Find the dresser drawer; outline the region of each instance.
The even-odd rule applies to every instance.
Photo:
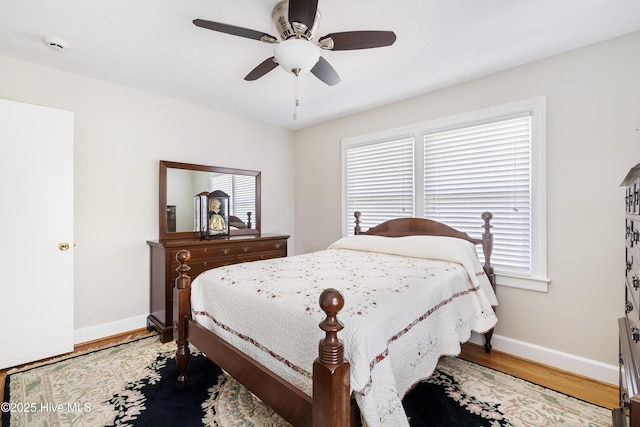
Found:
[[[286,256],[286,251],[270,251],[272,252],[256,253],[248,255],[238,255],[237,259],[239,263],[263,260],[275,258],[284,257]]]
[[[283,239],[284,240],[271,240],[259,242],[250,242],[239,244],[237,248],[237,255],[240,256],[248,255],[252,255],[265,252],[280,251],[286,253],[287,241]]]
[[[232,244],[222,244],[220,245],[213,245],[205,247],[191,247],[185,248],[190,251],[191,257],[190,266],[195,261],[206,260],[221,257],[235,257],[236,253],[236,245]],[[172,260],[175,260],[175,256],[180,249],[173,249],[171,253]]]
[[[220,245],[205,247],[191,247],[187,248],[190,252],[191,258],[188,264],[191,268],[187,274],[193,279],[203,272],[210,269],[232,264],[236,262],[236,246],[231,244]],[[181,249],[173,249],[170,254],[171,260],[170,269],[173,278],[177,277],[177,269],[179,265],[175,257]]]
[[[193,279],[205,271],[210,269],[233,264],[237,262],[234,256],[230,258],[219,258],[203,261],[188,262],[191,269],[187,274]],[[176,264],[175,269],[178,265]]]

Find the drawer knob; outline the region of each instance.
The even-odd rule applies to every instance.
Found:
[[[281,245],[280,243],[276,243],[275,246],[276,249],[280,249]]]
[[[626,262],[626,272],[631,271],[631,270],[633,263],[633,257],[632,255],[631,260],[627,259]]]
[[[640,286],[640,280],[637,274],[634,274],[632,278],[632,285],[635,290],[639,290],[638,289]]]
[[[224,248],[223,250],[223,254],[225,254],[225,255],[229,253],[230,251],[230,249],[228,248]]]
[[[633,305],[630,301],[626,301],[625,304],[625,312],[628,313],[632,311],[633,309]]]
[[[245,251],[245,253],[249,251],[249,247],[247,246],[243,246],[242,249],[244,253]]]
[[[631,337],[634,342],[637,343],[640,341],[640,332],[637,327],[632,327],[631,330]]]

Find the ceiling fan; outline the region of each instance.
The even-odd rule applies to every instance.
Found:
[[[317,8],[319,0],[283,0],[274,7],[272,17],[281,41],[272,35],[251,29],[196,18],[192,23],[202,28],[274,44],[274,54],[254,68],[244,79],[248,81],[256,80],[280,65],[287,71],[297,76],[309,71],[326,84],[332,86],[338,84],[341,80],[337,72],[320,54],[321,49],[334,51],[364,49],[388,46],[395,42],[397,36],[391,31],[350,31],[333,33],[320,37],[316,43],[314,40],[320,19],[320,13]]]

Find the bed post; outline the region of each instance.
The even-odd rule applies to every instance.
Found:
[[[324,338],[319,341],[319,356],[313,364],[313,388],[312,427],[348,427],[350,423],[350,365],[344,358],[344,346],[338,338],[337,333],[344,328],[337,318],[337,314],[344,307],[344,299],[341,293],[334,289],[325,289],[320,296],[319,302],[322,309],[326,314],[326,318],[318,325],[326,333]]]
[[[357,211],[355,211],[354,214],[355,219],[354,234],[357,235],[361,233],[360,222],[360,220],[361,212]]]
[[[178,369],[178,381],[180,386],[184,386],[186,379],[186,372],[188,363],[190,356],[190,350],[186,335],[187,329],[187,322],[190,318],[190,305],[191,277],[186,274],[191,269],[186,263],[190,260],[191,256],[189,250],[180,250],[176,255],[176,259],[179,263],[179,266],[176,270],[179,275],[175,282],[175,286],[173,290],[174,310],[174,327],[177,333],[176,341],[177,345],[176,357],[175,356]]]
[[[492,225],[489,224],[493,216],[491,212],[483,212],[481,216],[484,221],[484,226],[483,224],[484,231],[482,235],[482,243],[484,258],[484,263],[483,267],[488,278],[495,292],[496,284],[496,280],[493,266],[491,264],[491,258],[493,247],[493,235],[491,232]],[[490,353],[492,348],[491,341],[494,329],[493,328],[484,334],[485,340],[485,352]]]
[[[484,231],[482,235],[482,242],[484,257],[484,269],[495,291],[495,278],[494,269],[491,263],[491,259],[493,247],[493,235],[491,232],[492,225],[489,224],[493,216],[491,212],[483,212],[481,216],[484,221],[484,226],[483,224]]]

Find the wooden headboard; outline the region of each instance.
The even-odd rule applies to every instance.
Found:
[[[428,235],[445,236],[459,238],[466,240],[474,244],[482,244],[484,257],[484,269],[494,287],[495,287],[495,277],[494,270],[490,263],[493,246],[493,236],[491,232],[492,225],[489,223],[493,217],[492,213],[488,212],[484,212],[480,215],[484,222],[483,228],[482,239],[473,238],[466,233],[455,229],[445,224],[432,220],[421,218],[400,218],[389,220],[369,229],[366,231],[361,231],[360,222],[361,211],[354,212],[355,220],[354,234],[378,235],[388,237],[400,237],[414,235]]]

